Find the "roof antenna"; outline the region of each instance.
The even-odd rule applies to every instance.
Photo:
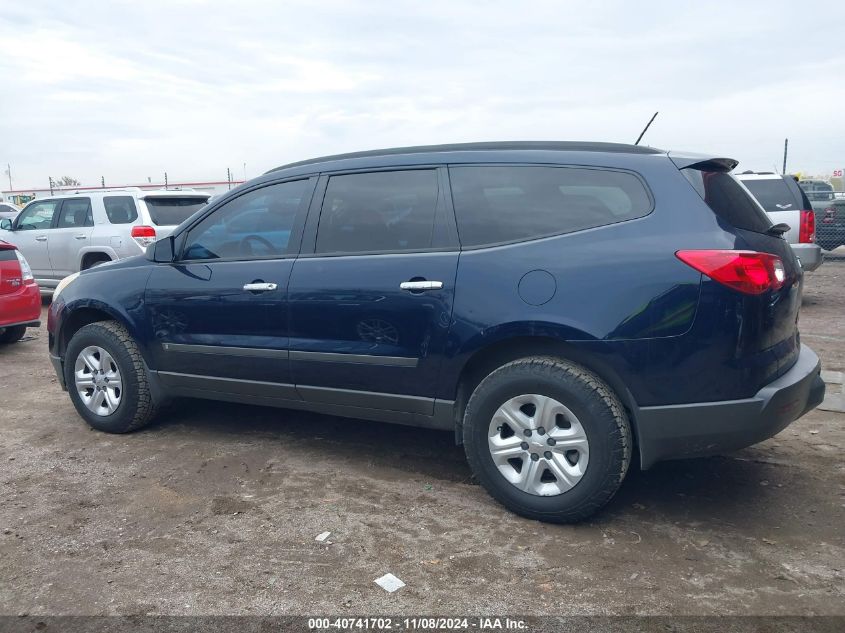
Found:
[[[634,144],[634,145],[638,145],[640,141],[652,123],[655,119],[659,112],[655,112],[654,114],[648,122]]]

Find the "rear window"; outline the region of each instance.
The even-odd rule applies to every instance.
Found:
[[[801,209],[801,200],[797,199],[796,195],[786,182],[781,178],[776,179],[739,179],[754,196],[767,212],[793,211]]]
[[[157,225],[164,226],[176,225],[180,224],[207,203],[208,197],[169,197],[158,196],[154,197],[148,197],[144,199],[151,217],[152,222]]]
[[[729,224],[737,228],[763,233],[767,231],[773,224],[762,208],[738,181],[730,174],[723,172],[703,171],[692,168],[680,170],[714,213]]]
[[[471,247],[532,239],[607,225],[644,216],[651,212],[652,202],[642,182],[631,173],[599,169],[534,166],[460,166],[449,168],[453,197],[462,247]]]

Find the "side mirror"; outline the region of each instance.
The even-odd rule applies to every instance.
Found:
[[[152,247],[147,249],[147,257],[155,262],[166,263],[173,261],[175,252],[173,236],[169,236],[156,241]]]
[[[3,218],[5,219],[0,220],[0,229],[9,231],[12,230],[12,220],[7,218]]]

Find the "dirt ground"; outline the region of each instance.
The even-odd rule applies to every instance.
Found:
[[[89,431],[59,387],[47,357],[45,328],[30,331],[33,338],[0,350],[0,613],[5,614],[545,614],[845,614],[845,414],[815,410],[769,441],[724,457],[664,463],[645,473],[632,473],[608,508],[591,522],[576,526],[546,525],[512,516],[473,483],[461,450],[448,433],[263,408],[185,400],[170,406],[151,427],[124,437]],[[818,352],[826,369],[845,371],[845,261],[827,263],[807,278],[801,325],[803,340]],[[372,581],[390,571],[407,585],[390,595]],[[315,542],[316,534],[331,531],[326,543]]]

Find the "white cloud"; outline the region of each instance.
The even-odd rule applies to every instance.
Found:
[[[841,121],[845,56],[840,45],[845,14],[839,3],[774,1],[685,3],[604,1],[591,3],[557,2],[302,2],[115,2],[18,3],[0,9],[0,163],[10,162],[19,186],[41,186],[50,175],[72,175],[86,183],[138,181],[167,172],[171,180],[217,179],[246,162],[251,175],[283,163],[322,154],[384,146],[498,139],[584,139],[632,142],[655,109],[661,112],[644,141],[656,146],[726,154],[740,159],[742,168],[770,169],[781,162],[783,137],[790,137],[790,168],[824,172],[845,164],[845,126]]]

